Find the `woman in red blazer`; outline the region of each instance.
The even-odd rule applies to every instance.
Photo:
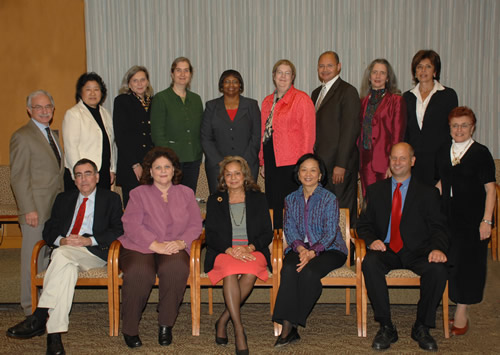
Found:
[[[296,190],[298,186],[294,180],[293,172],[296,161],[303,155],[307,153],[312,153],[316,134],[316,116],[314,104],[306,93],[296,89],[293,85],[296,74],[295,66],[289,60],[281,59],[274,65],[272,73],[273,80],[276,90],[263,100],[261,114],[261,133],[262,140],[259,158],[261,169],[261,174],[265,179],[265,191],[269,207],[274,209],[274,229],[282,229],[283,219],[283,214],[279,212],[283,210],[285,197],[290,193]]]
[[[391,176],[389,168],[389,154],[392,146],[397,143],[403,141],[406,125],[406,105],[397,88],[397,80],[390,63],[385,59],[374,59],[365,71],[361,87],[361,112],[360,116],[361,134],[358,143],[360,154],[360,174],[363,193],[363,197],[366,193],[366,186]]]

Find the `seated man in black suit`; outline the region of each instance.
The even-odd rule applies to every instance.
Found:
[[[391,320],[389,297],[385,276],[390,270],[403,268],[411,270],[421,276],[420,298],[417,308],[417,317],[410,336],[425,350],[437,350],[437,344],[429,332],[429,328],[435,327],[436,310],[442,297],[447,278],[447,270],[446,266],[449,235],[445,218],[440,211],[439,191],[435,188],[424,185],[411,176],[411,168],[415,162],[413,149],[408,143],[398,143],[392,147],[390,158],[390,167],[393,177],[377,182],[367,188],[367,205],[358,222],[357,229],[359,237],[365,240],[368,250],[362,265],[366,288],[373,308],[376,321],[380,323],[380,328],[374,339],[372,347],[377,350],[388,349],[390,345],[398,340],[397,331]]]
[[[33,314],[6,332],[9,337],[25,339],[44,334],[47,329],[47,354],[65,354],[60,333],[67,332],[75,285],[78,277],[78,272],[106,266],[109,247],[114,240],[123,234],[122,219],[122,207],[120,197],[115,193],[108,190],[95,188],[100,176],[95,163],[87,159],[82,159],[74,165],[75,183],[78,189],[61,193],[57,197],[53,206],[50,219],[46,222],[42,236],[49,246],[55,247],[44,280],[43,289],[38,306]]]

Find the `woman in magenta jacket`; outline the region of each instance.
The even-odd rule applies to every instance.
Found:
[[[273,80],[276,90],[264,99],[261,111],[262,135],[262,142],[259,157],[261,169],[261,174],[265,179],[265,191],[269,206],[274,210],[274,229],[282,228],[284,199],[287,195],[297,189],[297,185],[294,180],[293,172],[296,161],[303,155],[307,153],[312,153],[315,137],[315,111],[314,104],[306,93],[296,89],[293,85],[296,74],[295,66],[289,60],[281,59],[274,65],[272,73]]]
[[[385,59],[375,59],[366,69],[363,78],[361,88],[361,112],[360,116],[361,134],[358,143],[360,154],[360,175],[363,193],[365,195],[367,186],[391,176],[389,168],[389,154],[392,146],[397,143],[403,141],[406,125],[406,105],[397,87],[397,80],[390,63]]]

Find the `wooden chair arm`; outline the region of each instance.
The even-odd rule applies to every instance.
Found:
[[[359,258],[360,260],[358,261],[362,262],[366,254],[366,244],[364,240],[360,238],[359,237],[356,230],[355,229],[351,229],[351,234],[353,238],[353,240],[355,244],[356,257],[356,261],[357,263]]]
[[[38,272],[38,257],[41,250],[45,245],[47,245],[45,241],[43,240],[39,240],[35,245],[32,252],[31,263],[31,274],[33,279],[37,274]]]

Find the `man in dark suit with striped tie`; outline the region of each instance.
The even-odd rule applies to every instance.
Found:
[[[440,211],[439,189],[421,183],[411,176],[411,168],[415,162],[413,149],[408,143],[398,143],[392,147],[390,157],[390,168],[393,176],[369,186],[367,190],[367,204],[358,221],[357,230],[359,237],[365,240],[368,249],[362,265],[367,292],[373,308],[376,321],[380,323],[380,328],[374,339],[372,347],[377,350],[387,349],[398,340],[397,331],[391,320],[389,298],[385,275],[393,269],[409,269],[421,276],[420,299],[418,304],[416,321],[412,328],[411,336],[423,350],[437,350],[437,343],[428,331],[435,326],[436,311],[445,287],[447,278],[446,255],[449,243],[449,234],[445,218]]]
[[[75,164],[73,171],[78,190],[71,190],[58,195],[53,206],[50,219],[46,223],[43,232],[43,237],[49,246],[54,247],[50,264],[45,275],[42,294],[35,312],[23,321],[7,331],[7,336],[15,338],[24,339],[42,335],[47,331],[47,354],[65,354],[60,334],[68,331],[69,318],[75,286],[78,276],[78,272],[106,266],[109,247],[114,240],[123,234],[122,218],[122,205],[119,195],[106,189],[97,189],[96,185],[99,179],[99,174],[95,163],[87,159],[82,159]]]

